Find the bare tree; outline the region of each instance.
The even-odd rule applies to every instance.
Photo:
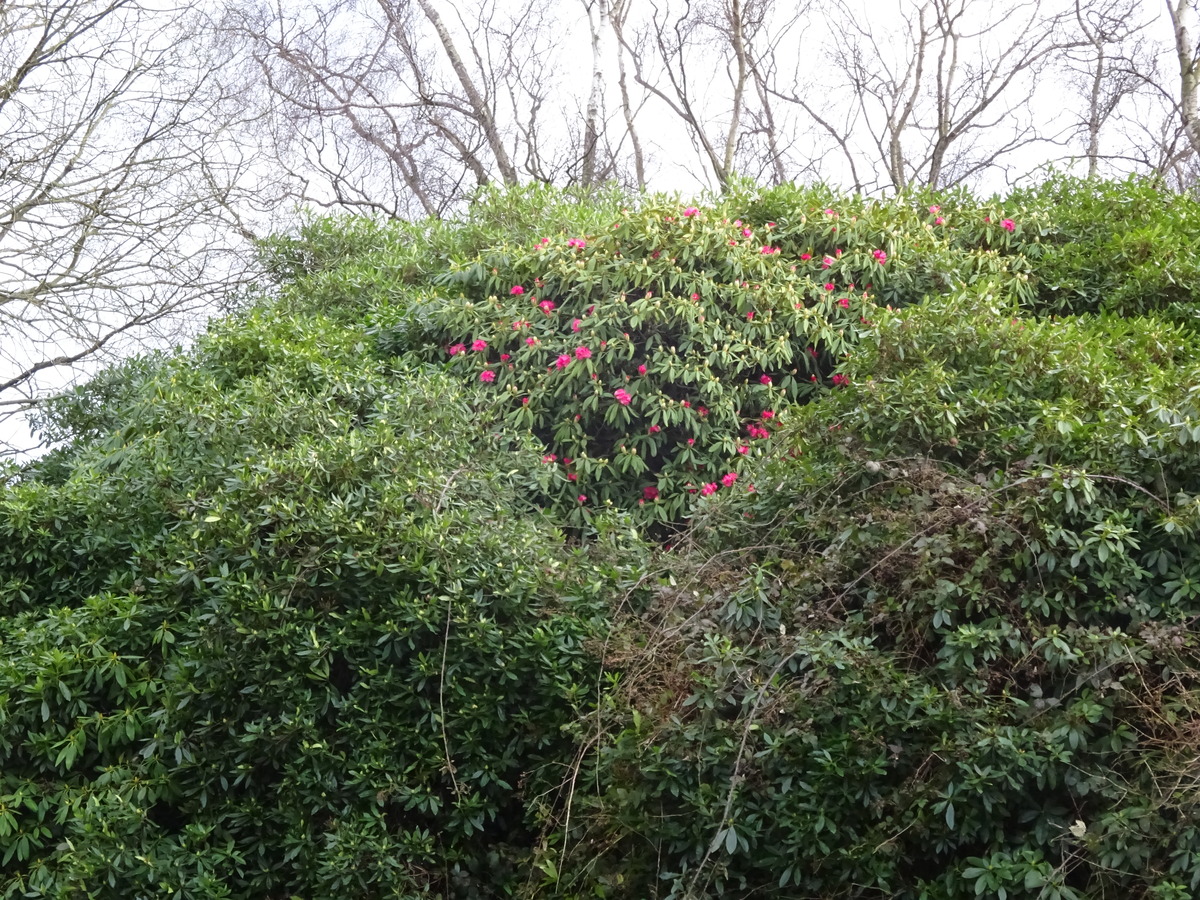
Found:
[[[1094,177],[1098,174],[1102,158],[1101,137],[1106,125],[1113,119],[1123,101],[1136,95],[1143,84],[1145,74],[1154,63],[1144,40],[1138,39],[1150,22],[1140,15],[1141,7],[1139,0],[1120,0],[1086,3],[1082,0],[1074,0],[1075,27],[1080,40],[1078,46],[1067,48],[1062,58],[1068,81],[1074,85],[1085,104],[1076,113],[1076,129],[1085,140],[1084,156],[1087,161],[1087,176]]]
[[[251,213],[255,204],[245,203],[249,161],[225,129],[229,108],[212,81],[213,62],[189,38],[188,12],[134,0],[8,0],[0,5],[0,417],[9,418],[24,411],[52,386],[66,383],[90,360],[122,353],[148,342],[171,340],[197,325],[224,289],[244,275],[232,251],[243,249],[250,231],[233,210]]]
[[[526,181],[577,182],[590,166],[592,181],[609,173],[601,112],[572,110],[573,98],[556,89],[556,5],[543,0],[523,0],[518,4],[487,0],[450,6],[426,0],[337,0],[297,6],[273,0],[270,5],[246,0],[231,4],[223,29],[227,40],[243,48],[259,76],[261,106],[277,130],[276,151],[283,164],[303,186],[301,199],[401,217],[444,214],[460,205],[477,186],[493,183],[513,185]]]
[[[628,75],[625,63],[625,27],[628,17],[632,0],[613,0],[609,12],[609,22],[617,42],[616,57],[618,81],[624,125],[624,136],[629,138],[632,153],[636,180],[636,187],[640,190],[645,190],[648,186],[644,151],[635,122],[637,112],[632,101],[628,83]]]
[[[842,81],[833,91],[855,106],[857,115],[843,120],[843,125],[827,120],[827,126],[845,153],[862,161],[866,154],[873,155],[883,185],[899,190],[911,184],[944,187],[962,183],[989,169],[1003,168],[1009,155],[1030,145],[1060,140],[1036,120],[1030,100],[1042,74],[1059,53],[1079,43],[1068,27],[1068,13],[1042,0],[1031,0],[1000,6],[969,0],[901,0],[896,29],[887,28],[882,14],[866,20],[845,0],[834,15],[833,77]]]
[[[777,124],[770,108],[772,97],[756,74],[764,72],[772,39],[771,14],[776,4],[771,0],[649,0],[649,18],[639,24],[633,35],[619,34],[623,45],[633,62],[634,81],[672,111],[721,189],[727,187],[740,163],[756,164],[753,154],[747,154],[754,134],[762,137],[768,149],[767,169],[782,179],[782,162],[778,152]],[[789,6],[792,23],[802,14],[805,4]]]
[[[1182,127],[1194,153],[1200,154],[1200,109],[1197,104],[1200,91],[1200,39],[1192,37],[1193,17],[1197,10],[1197,0],[1168,0],[1167,7],[1174,34],[1174,42],[1180,75],[1179,86],[1179,110]]]

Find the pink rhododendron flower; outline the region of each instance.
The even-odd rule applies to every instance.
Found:
[[[569,239],[567,242],[567,246],[571,248],[582,249],[586,248],[586,243],[584,239]]]
[[[701,496],[709,496],[717,491],[718,488],[716,483],[707,483],[701,488],[700,492]]]
[[[747,227],[742,230],[742,235],[745,237],[750,237],[752,234],[752,229]]]
[[[551,313],[555,308],[553,301],[547,300],[539,302],[539,308],[547,315]]]
[[[822,261],[822,269],[828,269],[833,264],[834,260],[830,256],[825,256]]]
[[[510,354],[506,353],[504,353],[500,355],[500,360],[503,361],[507,361],[511,358]]]
[[[931,215],[932,214],[936,214],[940,212],[940,206],[937,205],[933,205],[928,208]]]
[[[697,293],[693,292],[691,295],[691,300],[693,301],[697,301],[700,299],[700,295]]]
[[[939,216],[935,218],[934,223],[936,225],[943,225],[945,221],[943,217]]]
[[[647,367],[643,364],[639,365],[637,371],[639,375],[645,375],[647,371]]]
[[[651,485],[643,488],[643,500],[656,500],[659,496],[659,489],[655,486]]]
[[[488,345],[484,340],[480,339],[476,339],[471,345],[471,349],[476,352],[480,352],[486,349]]]
[[[514,285],[510,290],[510,295],[520,295],[524,293],[524,288],[520,285]]]
[[[734,472],[730,472],[723,476],[721,480],[722,484],[727,487],[731,487],[738,479],[738,474]]]
[[[448,348],[448,353],[452,356],[457,355],[466,351],[466,347],[463,343],[459,343],[452,346]]]
[[[684,400],[683,401],[679,401],[681,402],[681,406],[685,408],[689,408],[692,406],[691,405],[690,401]]]
[[[526,344],[532,346],[538,344],[538,338],[530,336],[525,339]]]
[[[577,499],[580,504],[586,503],[587,499],[587,496],[583,494],[579,494]]]
[[[649,434],[653,434],[657,433],[661,430],[660,426],[656,425],[650,425],[647,430]]]
[[[737,448],[737,452],[742,455],[746,455],[749,451],[749,445],[739,445]]]
[[[1015,229],[1015,225],[1012,219],[1003,219],[1001,222],[1001,227],[1010,232],[1013,232]]]
[[[495,377],[495,372],[488,370],[483,370],[480,375],[480,380],[484,382],[490,382],[494,381]]]
[[[701,406],[697,409],[698,416],[704,417],[708,415],[709,411],[705,407]]]
[[[827,291],[832,291],[835,289],[835,285],[832,283],[825,283],[823,288]]]
[[[529,326],[530,324],[527,320],[519,319],[512,322],[512,330],[521,330]]]
[[[688,446],[694,446],[695,442],[695,438],[687,438],[686,442]]]
[[[849,298],[840,298],[837,303],[843,308],[848,308],[850,304]]]
[[[800,261],[808,261],[812,259],[812,255],[808,253],[804,253],[800,255]]]
[[[873,258],[881,265],[885,264],[887,260],[887,253],[880,249],[872,251]]]
[[[753,320],[755,316],[755,311],[749,311],[746,315],[747,320],[752,321],[754,321]]]
[[[543,463],[553,463],[557,461],[556,455],[551,453],[544,455],[542,459]]]
[[[769,375],[764,374],[760,377],[759,382],[764,385],[770,386],[773,382]]]
[[[849,384],[849,378],[841,373],[832,375],[832,381],[835,386],[844,387]]]
[[[559,369],[565,369],[572,359],[568,355],[562,354],[557,357],[555,365]]]
[[[623,389],[618,389],[614,392],[614,396],[619,403],[623,406],[629,405],[631,401],[631,395]]]
[[[689,207],[683,210],[683,216],[688,217],[692,217],[698,214],[699,210],[695,207]]]
[[[572,332],[578,332],[580,329],[581,323],[580,319],[577,318],[572,320],[571,327]]]
[[[773,418],[775,414],[773,410],[763,410],[761,414],[761,419],[768,420]]]
[[[581,360],[589,358],[593,355],[591,351],[587,346],[579,346],[574,351],[575,358]]]
[[[567,474],[567,480],[573,482],[577,481],[577,473],[572,472]]]

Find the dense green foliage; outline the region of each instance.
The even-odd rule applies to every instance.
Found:
[[[1200,833],[1193,824],[1199,652],[1192,627],[1200,611],[1200,405],[1200,343],[1194,335],[1151,321],[1010,322],[1005,310],[964,300],[883,319],[877,339],[851,370],[857,387],[804,410],[780,438],[795,449],[757,473],[758,492],[711,510],[684,558],[670,566],[678,580],[633,629],[654,635],[654,653],[639,652],[622,698],[604,717],[615,736],[593,764],[605,791],[588,799],[578,827],[624,837],[597,868],[629,885],[623,896],[648,896],[662,877],[682,896],[1105,897],[1191,897],[1200,886]]]
[[[597,663],[585,651],[609,577],[565,551],[559,532],[528,510],[518,496],[543,475],[528,445],[492,432],[490,414],[437,373],[394,372],[364,359],[356,336],[315,316],[295,324],[258,313],[218,325],[191,355],[152,367],[113,415],[121,429],[68,448],[21,474],[0,497],[0,756],[0,836],[3,896],[190,897],[410,897],[438,883],[464,898],[523,879],[502,847],[532,840],[537,795],[555,788],[572,745],[564,733],[594,690]]]
[[[275,286],[241,314],[213,324],[195,348],[126,363],[47,407],[42,425],[59,446],[0,481],[0,896],[265,898],[536,897],[1188,898],[1200,892],[1200,828],[1194,824],[1200,711],[1200,337],[1195,330],[1194,200],[1137,183],[1054,181],[1000,200],[930,194],[871,200],[794,187],[737,190],[693,203],[612,193],[590,200],[541,188],[483,195],[462,222],[414,223],[321,219],[262,248]]]

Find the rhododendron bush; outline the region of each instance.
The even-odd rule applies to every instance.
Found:
[[[640,508],[656,519],[677,519],[691,507],[692,495],[710,496],[711,485],[762,451],[777,422],[773,411],[805,400],[830,383],[830,375],[865,330],[872,303],[861,285],[830,282],[817,264],[779,253],[770,223],[755,227],[718,209],[659,203],[620,213],[604,230],[584,235],[556,234],[519,245],[501,245],[462,263],[438,281],[443,290],[430,309],[427,358],[448,360],[450,370],[487,383],[506,408],[511,427],[532,431],[551,450],[557,485],[548,498],[552,504],[574,506],[572,520],[581,521],[605,505]]]

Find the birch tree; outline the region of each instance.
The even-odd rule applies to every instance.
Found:
[[[1200,73],[1200,38],[1193,33],[1198,4],[1196,0],[1168,0],[1167,6],[1174,36],[1174,46],[1179,72],[1179,113],[1184,132],[1194,153],[1200,154]]]

